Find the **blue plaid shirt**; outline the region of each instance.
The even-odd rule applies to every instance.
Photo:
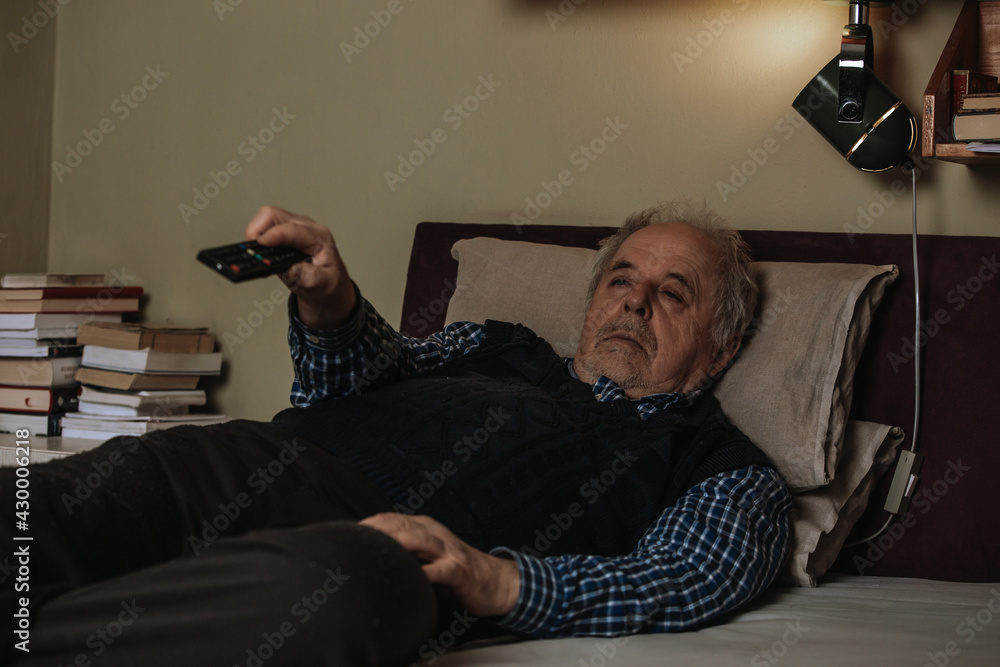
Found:
[[[537,637],[596,635],[603,636],[683,630],[704,623],[749,601],[773,582],[784,564],[789,550],[791,500],[784,483],[775,471],[755,465],[711,477],[693,488],[665,510],[628,554],[610,557],[582,555],[535,556],[500,547],[490,553],[515,560],[520,572],[520,594],[512,612],[495,621],[510,631]],[[455,323],[424,340],[398,334],[359,294],[359,307],[350,321],[334,331],[318,331],[305,326],[297,317],[295,296],[291,297],[289,339],[296,375],[290,399],[295,406],[305,406],[323,398],[344,396],[429,370],[475,349],[483,339],[483,327],[475,323]],[[644,417],[692,396],[680,394],[658,394],[639,399],[635,405]],[[630,400],[614,382],[602,377],[592,386],[598,401]]]

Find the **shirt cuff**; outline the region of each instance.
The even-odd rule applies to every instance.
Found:
[[[558,611],[560,596],[556,593],[561,585],[557,572],[542,559],[531,556],[503,547],[497,547],[490,551],[491,555],[514,560],[519,569],[520,583],[518,598],[512,610],[506,615],[497,619],[492,619],[494,623],[512,632],[533,635],[540,629],[553,626],[553,618]]]
[[[339,351],[345,349],[357,340],[362,334],[367,317],[367,310],[371,307],[362,296],[357,285],[352,283],[355,291],[356,303],[347,321],[339,327],[327,330],[316,329],[303,323],[298,314],[297,295],[291,294],[288,303],[289,319],[291,326],[298,330],[302,338],[314,347],[330,351]]]

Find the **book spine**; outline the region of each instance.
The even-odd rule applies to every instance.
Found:
[[[964,97],[967,93],[969,70],[954,70],[952,74],[952,108],[951,115],[953,116],[961,111]]]

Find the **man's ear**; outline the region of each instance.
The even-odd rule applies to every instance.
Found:
[[[718,351],[709,372],[709,376],[713,378],[718,377],[729,365],[733,360],[741,345],[742,339],[742,334],[738,333],[733,333],[728,343],[722,350]]]

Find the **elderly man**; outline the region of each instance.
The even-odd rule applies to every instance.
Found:
[[[705,222],[713,216],[665,205],[631,217],[598,253],[583,333],[574,359],[561,359],[527,328],[504,323],[456,323],[425,340],[402,337],[359,295],[327,229],[308,218],[266,206],[249,224],[246,235],[266,245],[294,245],[313,257],[281,277],[291,290],[289,336],[296,373],[291,407],[266,424],[239,422],[200,429],[174,429],[140,439],[115,439],[84,455],[32,468],[33,495],[47,531],[34,538],[35,623],[30,654],[16,651],[17,665],[101,657],[102,664],[154,664],[188,658],[202,664],[394,664],[430,655],[483,629],[538,637],[676,631],[702,624],[752,599],[774,580],[788,551],[790,499],[779,476],[765,456],[727,421],[706,386],[734,359],[757,297],[747,252],[738,234]],[[127,460],[85,502],[65,494],[78,476],[114,456]],[[11,476],[3,482],[5,539],[13,533]],[[378,354],[395,361],[372,379],[362,373]]]

